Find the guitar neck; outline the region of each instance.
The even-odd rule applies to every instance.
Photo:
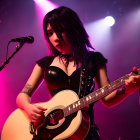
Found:
[[[70,105],[63,109],[64,115],[65,117],[83,108],[96,101],[104,97],[109,94],[115,90],[120,88],[125,85],[125,80],[129,78],[132,75],[136,75],[140,73],[140,69],[136,70],[139,72],[136,74],[132,72],[131,73],[124,76],[112,82],[104,87],[99,89],[94,92],[93,92],[82,98]]]

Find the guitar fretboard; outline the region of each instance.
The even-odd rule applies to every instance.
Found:
[[[112,82],[106,86],[97,90],[94,92],[93,92],[82,98],[70,105],[63,109],[64,114],[64,118],[65,117],[83,108],[96,101],[104,97],[109,94],[113,91],[120,88],[121,87],[125,85],[125,80],[129,78],[132,75],[136,75],[135,73],[132,73],[128,74]],[[137,73],[140,73],[140,69],[136,70],[139,72]]]

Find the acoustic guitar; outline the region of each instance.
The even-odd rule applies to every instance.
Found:
[[[79,99],[78,95],[74,91],[67,89],[59,92],[50,100],[48,102],[38,103],[37,104],[45,108],[48,108],[45,113],[45,118],[43,124],[41,124],[41,126],[36,129],[34,129],[33,125],[30,121],[27,115],[24,111],[20,109],[16,109],[8,118],[5,123],[1,134],[1,140],[82,140],[87,136],[89,129],[89,125],[90,123],[88,115],[86,115],[85,111],[86,111],[85,107],[88,107],[88,105],[104,97],[109,94],[113,91],[125,85],[125,80],[129,78],[132,75],[136,75],[140,74],[140,69],[137,69],[137,72],[132,72],[112,82],[104,87],[97,90],[80,99]]]

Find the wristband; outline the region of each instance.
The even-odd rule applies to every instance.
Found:
[[[126,87],[125,89],[125,87],[121,87],[123,88],[118,89],[116,93],[116,95],[120,95],[125,94]]]

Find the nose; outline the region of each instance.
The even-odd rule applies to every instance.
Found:
[[[59,41],[59,39],[56,33],[53,34],[54,41]]]

